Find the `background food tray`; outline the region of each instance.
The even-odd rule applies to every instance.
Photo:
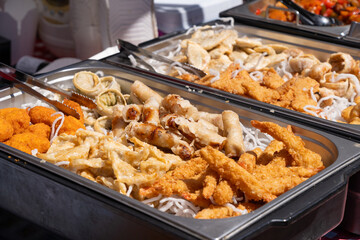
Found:
[[[259,101],[242,96],[229,93],[224,91],[172,77],[161,74],[154,73],[146,70],[132,67],[125,53],[119,53],[101,60],[114,65],[120,65],[132,71],[137,71],[150,76],[160,77],[163,81],[175,84],[186,89],[190,88],[200,90],[224,100],[230,100],[240,105],[248,107],[284,118],[305,123],[324,130],[333,132],[333,133],[356,141],[360,141],[360,125],[356,125],[340,123],[323,119],[302,113]],[[326,61],[330,54],[337,52],[344,52],[350,54],[356,59],[360,59],[360,53],[359,49],[343,46],[308,38],[281,33],[252,26],[248,26],[240,24],[235,24],[234,28],[239,32],[239,36],[245,36],[257,38],[261,38],[264,44],[275,43],[279,43],[291,47],[295,47],[315,56],[321,61]],[[149,50],[158,52],[175,43],[179,40],[188,37],[185,32],[181,32],[166,36],[143,43],[141,46]],[[214,24],[213,22],[208,24]]]
[[[64,87],[70,87],[72,78],[75,73],[82,70],[93,71],[102,71],[106,75],[113,75],[119,80],[123,92],[128,92],[132,81],[140,80],[161,94],[174,93],[188,99],[202,111],[219,112],[225,109],[233,110],[238,113],[243,124],[249,127],[249,120],[272,121],[284,126],[291,124],[295,132],[305,140],[307,147],[321,154],[326,169],[253,212],[239,217],[213,220],[201,220],[178,217],[164,213],[66,170],[0,143],[0,207],[42,226],[65,237],[73,239],[117,239],[122,236],[130,238],[165,239],[173,238],[202,239],[221,239],[225,238],[254,239],[316,239],[338,225],[342,219],[347,189],[348,177],[360,169],[359,154],[359,144],[291,121],[286,121],[274,116],[217,99],[210,95],[188,90],[170,83],[165,83],[161,80],[95,61],[86,61],[43,76],[49,83]],[[24,103],[34,101],[33,97],[13,89],[4,89],[0,94],[0,107],[18,107]]]
[[[253,0],[220,13],[220,17],[232,17],[239,23],[269,29],[280,32],[289,33],[287,34],[302,36],[325,41],[353,47],[360,48],[360,41],[359,36],[360,32],[359,23],[354,22],[352,25],[334,26],[312,26],[280,21],[268,18],[264,14],[256,15],[257,9],[265,11],[270,6],[274,6],[277,0]]]

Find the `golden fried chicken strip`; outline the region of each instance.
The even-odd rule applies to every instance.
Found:
[[[221,180],[216,187],[213,196],[213,200],[214,200],[216,204],[221,205],[232,202],[232,199],[235,194],[232,188],[227,180]]]
[[[242,214],[233,211],[230,207],[222,206],[211,205],[209,208],[206,208],[198,212],[195,218],[200,219],[216,219],[238,216]]]
[[[273,159],[274,155],[274,153],[278,152],[283,149],[284,149],[284,143],[280,141],[274,140],[269,143],[269,144],[257,159],[256,163],[260,165],[265,165],[269,163]]]
[[[206,147],[200,150],[201,157],[208,162],[210,167],[214,170],[223,178],[227,180],[237,188],[244,192],[248,200],[262,201],[269,202],[275,199],[277,197],[267,191],[257,179],[248,172],[243,168],[236,163],[233,159],[227,157],[221,152],[211,147]]]
[[[144,186],[140,188],[139,193],[141,197],[151,198],[161,194],[165,196],[170,196],[174,194],[180,195],[184,193],[190,193],[196,189],[191,189],[200,184],[194,184],[191,180],[195,177],[205,173],[208,167],[207,162],[200,158],[193,158],[188,161],[184,164],[179,166],[173,170],[168,172],[162,177],[149,186]]]
[[[227,92],[239,95],[245,95],[246,91],[246,90],[242,85],[243,82],[250,81],[251,79],[248,74],[246,70],[241,70],[241,71],[237,73],[240,67],[239,65],[231,64],[225,71],[220,74],[220,79],[216,81],[212,82],[210,80],[210,86]]]
[[[272,68],[269,69],[264,71],[263,72],[263,84],[269,88],[273,89],[277,89],[279,87],[285,82],[276,71]]]
[[[269,190],[271,194],[278,196],[291,189],[299,184],[304,181],[308,179],[308,178],[300,176],[290,168],[284,166],[273,164],[266,165],[259,165],[254,169],[253,174],[262,183],[265,188]]]
[[[267,103],[272,103],[273,101],[277,101],[280,97],[280,95],[276,90],[263,86],[258,82],[253,80],[249,75],[247,71],[242,71],[241,74],[246,76],[247,81],[242,81],[241,85],[244,87],[245,91],[245,95],[249,96],[254,99],[260,101]]]
[[[150,144],[160,147],[171,149],[173,153],[177,154],[183,159],[187,159],[191,158],[192,154],[194,153],[194,149],[186,142],[182,140],[177,136],[171,133],[160,127],[149,124],[132,121],[125,129],[126,134],[130,137],[135,137]]]
[[[204,198],[209,199],[213,194],[217,185],[218,178],[218,174],[214,171],[210,171],[205,177],[203,183],[202,196],[203,194]]]
[[[249,151],[242,154],[241,155],[237,163],[242,167],[248,171],[250,173],[252,173],[254,168],[256,167],[257,156],[260,155],[256,153],[256,151],[260,151],[261,153],[261,149],[259,148],[257,148],[252,151]]]
[[[262,132],[266,133],[270,135],[277,140],[284,143],[287,150],[294,159],[295,166],[301,166],[306,168],[310,168],[314,169],[318,171],[325,169],[320,155],[306,148],[304,143],[301,138],[297,136],[293,133],[282,127],[274,123],[270,122],[260,122],[252,119],[251,123],[254,127],[259,129]]]
[[[243,140],[243,133],[238,114],[234,112],[229,110],[226,110],[222,112],[222,117],[224,126],[225,134],[227,138],[224,148],[225,150],[225,154],[229,157],[239,157],[245,150],[245,148]]]
[[[297,78],[293,78],[285,83],[280,87],[277,90],[281,97],[280,97],[278,102],[275,101],[271,103],[277,105],[287,108],[295,110],[301,112],[305,112],[303,108],[307,105],[317,106],[317,102],[312,98],[311,93],[312,88],[313,93],[318,92],[320,84],[315,80],[308,77],[304,78],[299,77]]]

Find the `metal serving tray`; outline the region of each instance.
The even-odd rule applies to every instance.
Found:
[[[287,33],[326,41],[349,46],[360,48],[360,23],[353,22],[351,25],[335,26],[312,26],[293,23],[285,22],[268,18],[266,15],[266,10],[274,6],[277,0],[253,0],[220,13],[220,17],[233,17],[237,22],[245,24]],[[263,14],[257,15],[256,14],[257,9],[263,10]]]
[[[239,104],[245,106],[292,120],[297,120],[312,125],[317,128],[321,128],[327,131],[331,131],[336,134],[358,141],[360,141],[360,125],[356,125],[340,123],[323,119],[306,114],[291,110],[252,99],[246,97],[233,94],[220,90],[187,81],[137,68],[132,67],[125,53],[119,53],[101,60],[111,64],[120,66],[152,76],[160,77],[164,81],[172,83],[187,89],[200,89],[208,94],[216,95],[221,99],[234,101]],[[234,28],[239,32],[239,36],[246,36],[250,37],[261,38],[264,44],[273,43],[280,43],[287,46],[299,48],[305,52],[314,55],[322,61],[326,61],[330,54],[337,52],[343,52],[348,53],[356,59],[360,59],[360,53],[359,49],[338,45],[332,43],[281,33],[252,26],[248,26],[240,24],[235,24]],[[185,32],[181,32],[142,43],[141,46],[151,51],[158,52],[181,39],[188,37]]]
[[[205,93],[193,92],[171,83],[164,83],[162,79],[146,76],[142,74],[96,61],[85,61],[45,75],[48,83],[63,87],[72,87],[72,76],[79,71],[101,71],[106,75],[114,75],[121,84],[123,92],[128,92],[133,81],[140,80],[161,94],[176,93],[189,100],[202,111],[219,112],[227,108],[238,113],[243,124],[248,127],[251,119],[275,122],[283,126],[292,125],[295,132],[305,140],[307,147],[321,154],[326,168],[321,172],[253,212],[239,217],[213,220],[202,220],[178,217],[154,209],[136,200],[129,198],[99,184],[93,182],[64,169],[0,143],[0,206],[9,211],[70,239],[117,239],[122,237],[132,239],[167,239],[171,238],[192,239],[317,239],[335,227],[342,221],[349,177],[360,168],[360,144],[301,124],[283,119],[235,104],[231,101],[225,102]],[[36,99],[11,87],[0,91],[0,107],[18,107],[25,103],[32,102]]]

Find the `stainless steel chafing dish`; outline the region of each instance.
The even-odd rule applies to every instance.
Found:
[[[321,155],[326,168],[318,174],[253,212],[242,216],[224,219],[210,220],[201,220],[178,217],[159,211],[139,202],[61,168],[0,143],[0,207],[32,221],[65,237],[73,239],[95,239],[142,238],[167,239],[171,238],[202,239],[316,239],[336,226],[342,220],[349,176],[360,168],[359,155],[359,144],[317,129],[306,126],[300,121],[296,122],[252,109],[232,101],[221,100],[211,93],[191,91],[174,82],[165,82],[157,76],[149,76],[148,74],[110,65],[96,61],[85,61],[45,75],[41,79],[47,79],[48,83],[63,87],[69,87],[74,74],[80,70],[101,71],[106,75],[115,76],[121,85],[124,92],[128,91],[132,82],[140,80],[161,94],[176,93],[189,100],[201,110],[217,113],[227,108],[238,113],[243,124],[248,126],[251,119],[274,122],[284,126],[291,124],[295,130],[305,141],[308,147]],[[11,88],[4,88],[0,93],[0,107],[18,107],[24,103],[34,101],[34,98]]]
[[[255,26],[269,29],[294,35],[308,37],[313,39],[317,39],[358,48],[360,47],[360,23],[354,22],[350,25],[338,26],[310,26],[297,23],[291,23],[270,19],[267,14],[269,10],[274,7],[276,0],[255,0],[247,2],[242,5],[233,8],[220,13],[220,16],[225,17],[233,17],[237,22],[252,26]],[[256,14],[257,9],[261,9],[265,13],[258,15]]]
[[[289,119],[303,121],[316,127],[321,128],[352,139],[360,140],[360,125],[356,125],[340,123],[323,119],[273,105],[257,101],[252,99],[237,95],[228,93],[220,90],[186,81],[141,69],[132,67],[128,59],[126,54],[120,53],[101,60],[114,65],[120,65],[129,69],[153,76],[158,76],[164,81],[173,83],[186,88],[191,88],[200,89],[209,94],[211,94],[225,100],[231,99],[241,105],[247,106],[279,116]],[[275,43],[280,43],[287,46],[300,49],[307,53],[312,54],[322,61],[326,61],[330,55],[335,52],[342,52],[350,54],[356,59],[360,59],[360,53],[359,49],[351,47],[299,36],[291,35],[279,32],[251,26],[235,23],[234,29],[238,31],[240,37],[245,36],[257,38],[261,38],[264,44]],[[141,46],[151,51],[160,52],[164,49],[180,40],[188,37],[185,32],[181,32],[166,36],[143,43]],[[215,24],[213,22],[207,24]]]

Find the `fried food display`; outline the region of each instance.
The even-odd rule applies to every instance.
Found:
[[[2,109],[0,120],[0,126],[7,129],[0,136],[5,143],[79,175],[165,212],[185,217],[193,217],[199,219],[213,219],[239,216],[255,210],[319,172],[324,168],[320,155],[307,148],[301,138],[293,133],[290,126],[283,127],[271,122],[251,121],[252,126],[245,127],[240,121],[238,113],[228,110],[218,113],[202,112],[188,100],[176,94],[160,95],[138,80],[133,83],[129,94],[122,94],[120,85],[109,82],[105,84],[98,79],[108,79],[89,72],[80,72],[74,76],[74,84],[78,91],[105,103],[93,111],[66,99],[64,103],[77,110],[81,116],[79,120],[43,106],[34,106],[28,109]],[[206,40],[199,41],[195,44],[204,44],[209,48],[223,38],[214,36]],[[26,123],[19,123],[11,112],[27,116]],[[244,89],[255,87],[250,84],[244,85]],[[14,129],[23,129],[15,134]],[[276,73],[269,71],[268,77]],[[233,36],[232,32],[228,32],[229,36]]]
[[[190,64],[208,73],[203,79],[189,73],[175,65],[165,65],[150,60],[148,61],[158,72],[203,85],[208,86],[231,93],[325,119],[345,123],[360,124],[356,117],[344,117],[343,110],[356,105],[354,98],[360,94],[360,61],[354,59],[348,53],[336,52],[331,54],[325,59],[320,60],[315,56],[299,49],[281,44],[265,44],[261,39],[248,36],[243,36],[230,26],[223,26],[219,27],[207,26],[190,28],[186,37],[177,44],[171,44],[162,50],[164,54],[176,61]],[[135,62],[134,64],[141,67],[141,64]]]

